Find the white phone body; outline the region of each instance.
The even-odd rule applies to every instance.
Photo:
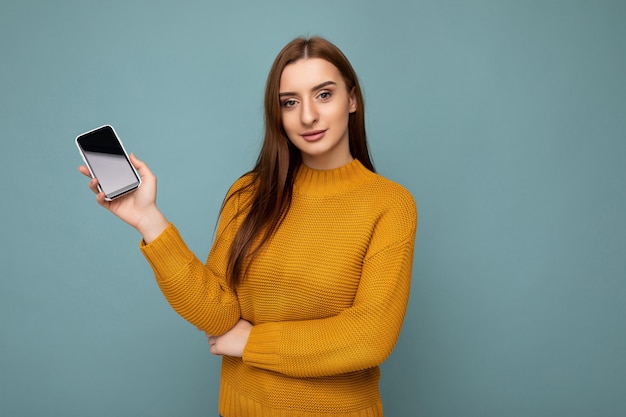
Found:
[[[141,185],[141,178],[129,159],[121,141],[112,126],[104,125],[97,128],[81,134],[76,137],[75,141],[81,155],[93,178],[98,178],[98,189],[105,194],[105,200],[111,201],[135,190]]]

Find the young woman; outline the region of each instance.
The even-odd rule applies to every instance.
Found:
[[[354,70],[339,49],[325,39],[315,37],[294,39],[278,54],[268,76],[265,97],[265,139],[255,167],[233,184],[222,205],[215,241],[205,264],[187,248],[177,230],[156,207],[156,179],[147,166],[133,155],[131,159],[144,180],[138,191],[108,203],[97,189],[97,179],[89,183],[98,203],[138,230],[143,238],[140,248],[153,269],[160,288],[173,308],[183,317],[207,334],[211,353],[222,356],[219,413],[225,417],[262,416],[383,416],[378,386],[379,366],[393,350],[401,328],[409,296],[417,215],[414,200],[405,188],[375,173],[366,142],[363,96]],[[88,176],[88,169],[82,165],[79,171]]]

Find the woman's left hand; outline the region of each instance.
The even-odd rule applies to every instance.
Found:
[[[236,325],[225,333],[219,336],[213,336],[205,333],[207,337],[210,348],[210,352],[215,355],[223,355],[241,358],[252,328],[252,324],[246,320],[240,319]]]

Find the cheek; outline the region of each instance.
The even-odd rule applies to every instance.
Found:
[[[349,104],[342,102],[337,102],[327,108],[325,114],[326,118],[330,120],[341,121],[348,118],[349,112]]]
[[[297,123],[296,116],[295,118],[293,112],[287,112],[289,113],[284,113],[281,118],[282,127],[289,136],[295,129],[296,131],[296,121]]]

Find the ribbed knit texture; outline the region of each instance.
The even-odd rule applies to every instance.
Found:
[[[378,388],[379,366],[391,352],[398,338],[408,302],[417,214],[413,198],[403,187],[367,170],[358,160],[334,170],[318,171],[303,166],[296,177],[292,205],[283,223],[255,260],[236,293],[229,290],[225,277],[227,250],[240,220],[232,221],[239,200],[234,199],[224,208],[213,247],[206,263],[202,264],[186,246],[172,224],[159,238],[142,249],[167,300],[182,317],[211,334],[222,334],[242,318],[254,324],[242,358],[223,357],[219,411],[224,417],[269,416],[297,417],[330,416],[353,417],[382,416],[382,407]],[[231,187],[231,192],[250,179],[244,177]]]

